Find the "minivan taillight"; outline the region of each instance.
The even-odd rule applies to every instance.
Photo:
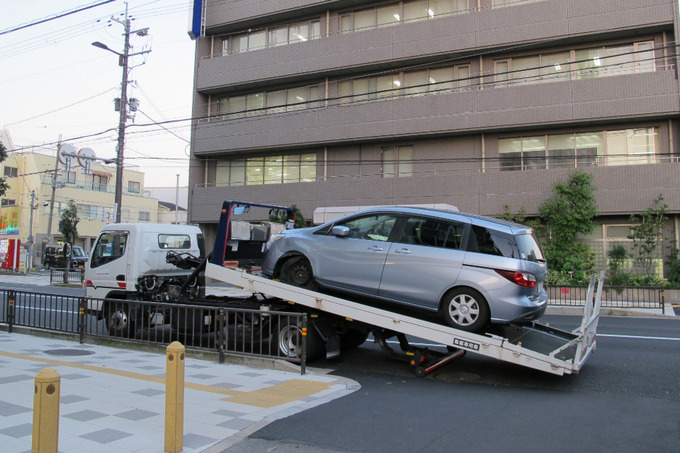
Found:
[[[502,270],[496,269],[495,271],[500,275],[510,281],[523,287],[532,288],[536,287],[537,281],[536,276],[529,273],[512,271]]]

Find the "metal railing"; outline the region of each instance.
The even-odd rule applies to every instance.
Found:
[[[611,308],[631,308],[660,309],[663,313],[665,301],[664,289],[660,287],[604,287],[602,294],[602,307]],[[546,288],[548,295],[548,304],[560,306],[583,306],[586,296],[588,288],[580,286],[552,286]]]
[[[7,324],[9,333],[16,326],[76,334],[82,344],[86,337],[117,337],[123,341],[166,344],[177,340],[189,349],[206,350],[218,353],[220,363],[224,362],[225,354],[243,355],[282,359],[301,364],[301,374],[305,374],[306,360],[306,337],[301,333],[307,331],[307,314],[303,313],[193,305],[156,302],[90,298],[9,290],[0,290],[0,324]],[[103,317],[88,313],[88,303],[92,306],[101,306]]]
[[[67,270],[66,268],[50,268],[50,285],[63,283],[66,284],[82,284],[84,281],[84,268]]]

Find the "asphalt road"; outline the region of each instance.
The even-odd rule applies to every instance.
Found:
[[[348,452],[474,452],[505,451],[537,452],[612,451],[619,453],[648,451],[677,453],[680,449],[680,319],[601,317],[598,332],[597,349],[577,376],[556,376],[502,362],[470,353],[424,378],[417,378],[407,363],[392,358],[370,342],[333,360],[316,362],[311,365],[356,380],[362,388],[345,397],[270,424],[223,451],[231,453],[270,451],[275,453]],[[579,324],[579,318],[567,316],[546,316],[541,320],[563,330],[571,330]],[[47,287],[44,292],[80,295],[81,289]],[[17,290],[39,290],[33,286]]]
[[[559,377],[470,354],[423,379],[414,377],[408,365],[390,359],[369,343],[337,360],[316,364],[334,369],[333,373],[354,379],[362,385],[360,390],[343,398],[270,424],[225,451],[235,453],[250,451],[296,452],[491,452],[496,451],[547,452],[601,451],[606,452],[680,452],[680,319],[603,318],[600,323],[597,349],[578,375]],[[572,317],[552,316],[544,319],[557,327],[578,323]]]

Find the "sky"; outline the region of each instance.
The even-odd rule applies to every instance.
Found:
[[[131,53],[152,50],[146,54],[130,58],[127,97],[139,99],[139,107],[133,119],[127,121],[124,167],[145,172],[145,187],[175,187],[180,174],[179,185],[185,187],[188,183],[190,125],[195,43],[188,36],[192,0],[0,0],[3,13],[0,18],[0,129],[7,129],[16,150],[56,149],[59,141],[73,145],[78,150],[89,146],[99,158],[115,158],[118,134],[119,112],[114,111],[114,99],[121,95],[122,69],[115,54],[91,45],[95,40],[104,43],[114,52],[123,53],[123,25],[110,20],[112,16],[123,22],[127,3],[132,31],[148,28],[148,37],[131,34]]]

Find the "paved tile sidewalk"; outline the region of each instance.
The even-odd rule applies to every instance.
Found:
[[[165,407],[165,354],[107,347],[19,333],[0,332],[0,450],[9,453],[31,451],[34,386],[35,375],[48,366],[54,369],[61,375],[60,394],[59,451],[63,453],[90,452],[160,452],[164,451]],[[334,376],[254,368],[231,364],[224,364],[191,358],[192,351],[188,350],[185,365],[184,426],[184,452],[219,451],[221,447],[239,439],[241,431],[249,432],[272,421],[346,395],[360,388],[354,381]]]

